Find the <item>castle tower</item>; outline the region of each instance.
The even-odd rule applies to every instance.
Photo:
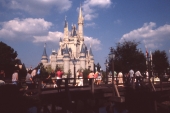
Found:
[[[63,63],[63,57],[61,47],[61,45],[59,49],[58,48],[57,57],[57,63],[58,65],[62,65]]]
[[[85,50],[82,44],[79,60],[80,60],[80,68],[81,68],[85,69],[86,67],[85,68],[86,61],[85,63],[86,59],[85,54]]]
[[[59,46],[61,47],[62,43],[62,40],[60,36]]]
[[[46,42],[44,45],[44,49],[43,54],[41,59],[41,63],[43,63],[43,64],[48,62],[48,60],[46,52]]]
[[[57,55],[57,54],[55,50],[52,50],[52,53],[50,57],[51,65],[51,67],[54,71],[56,67]]]
[[[83,35],[84,37],[83,32],[84,19],[82,14],[82,10],[80,5],[79,13],[78,22],[78,31],[80,38],[81,43],[80,41],[81,45],[82,44],[84,40],[84,39]]]
[[[64,65],[63,64],[64,68],[64,72],[67,73],[68,73],[68,72],[70,68],[69,61],[70,63],[70,58],[68,48],[66,43],[66,45],[63,59]]]
[[[89,69],[93,70],[94,68],[94,57],[91,49],[91,45],[90,47],[89,52],[89,60],[92,61],[88,64],[91,68]]]

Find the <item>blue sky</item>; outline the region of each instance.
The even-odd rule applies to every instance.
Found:
[[[85,42],[88,47],[91,44],[95,60],[95,64],[99,62],[105,71],[104,63],[108,55],[110,47],[116,47],[116,43],[120,42],[124,40],[134,40],[142,42],[139,46],[144,53],[145,51],[145,47],[147,47],[149,51],[153,51],[157,49],[161,50],[165,50],[170,57],[170,54],[170,12],[170,0],[0,0],[0,40],[13,48],[18,54],[18,56],[27,67],[34,67],[40,62],[43,51],[43,47],[45,42],[47,45],[47,51],[48,57],[51,53],[52,49],[58,50],[59,38],[63,36],[64,20],[66,15],[70,30],[72,23],[77,25],[78,15],[78,10],[81,3],[83,12],[84,20],[84,28]]]

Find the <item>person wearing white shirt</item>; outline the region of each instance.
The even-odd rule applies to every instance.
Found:
[[[141,80],[140,80],[142,76],[140,72],[141,71],[137,71],[135,74],[136,78],[136,80],[137,85],[141,86],[140,85]]]
[[[132,69],[129,71],[130,79],[131,84],[134,76],[134,71]]]
[[[16,85],[18,84],[18,70],[16,70],[12,75],[12,83]]]
[[[118,80],[119,86],[123,86],[123,76],[122,72],[119,72],[118,74],[118,78],[119,82]]]

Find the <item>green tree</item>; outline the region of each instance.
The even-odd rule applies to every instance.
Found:
[[[2,42],[0,42],[0,69],[4,70],[6,74],[7,79],[8,78],[11,77],[11,76],[15,69],[15,62],[16,64],[15,59],[17,56],[17,52],[12,48],[6,44]]]
[[[90,70],[88,69],[84,69],[83,72],[83,78],[88,78],[88,76],[90,72]]]
[[[88,79],[87,79],[90,72],[90,70],[88,69],[84,69],[83,71],[83,75],[84,81],[82,82],[87,83],[88,83]]]
[[[152,55],[153,57],[153,62],[152,60],[153,65],[153,69],[155,73],[159,73],[157,74],[159,75],[163,73],[165,73],[166,70],[169,66],[168,59],[167,55],[165,51],[155,50],[157,51],[154,51]]]
[[[140,70],[138,71],[144,72],[146,69],[146,60],[145,55],[136,47],[141,43],[134,41],[125,41],[121,43],[117,43],[117,44],[116,48],[114,52],[115,54],[115,58],[114,65],[115,71],[120,72],[121,70],[124,74],[125,73],[129,72],[130,69],[133,69],[135,71]],[[110,69],[112,69],[111,67],[110,65]]]
[[[47,68],[47,67],[42,66],[40,72],[41,79],[42,78],[47,78],[49,74]]]
[[[26,77],[27,73],[27,71],[24,63],[23,62],[22,67],[19,72],[20,78],[20,79],[24,79]]]

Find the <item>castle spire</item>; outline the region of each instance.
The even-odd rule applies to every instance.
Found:
[[[42,57],[43,56],[47,56],[46,51],[46,43],[44,45],[44,49]]]
[[[65,17],[65,21],[64,30],[64,41],[68,41],[68,32],[69,34],[68,27],[68,23],[66,19],[66,15]]]
[[[80,4],[79,12],[78,23],[78,32],[82,42],[83,41],[84,41],[83,35],[83,31],[84,19],[82,13],[82,9]]]
[[[90,45],[89,55],[92,56],[93,56],[92,49],[91,51],[91,47]]]
[[[79,18],[82,18],[83,17],[82,14],[81,4],[80,3],[79,14]]]
[[[67,45],[66,43],[65,54],[69,54],[69,51]]]
[[[44,49],[43,54],[41,60],[42,63],[47,63],[48,61],[47,55],[46,52],[46,42],[44,45]]]
[[[68,26],[68,22],[67,24],[66,17],[68,16],[65,16],[65,23],[64,28],[67,28]]]
[[[60,38],[60,42],[62,42],[61,36]]]

